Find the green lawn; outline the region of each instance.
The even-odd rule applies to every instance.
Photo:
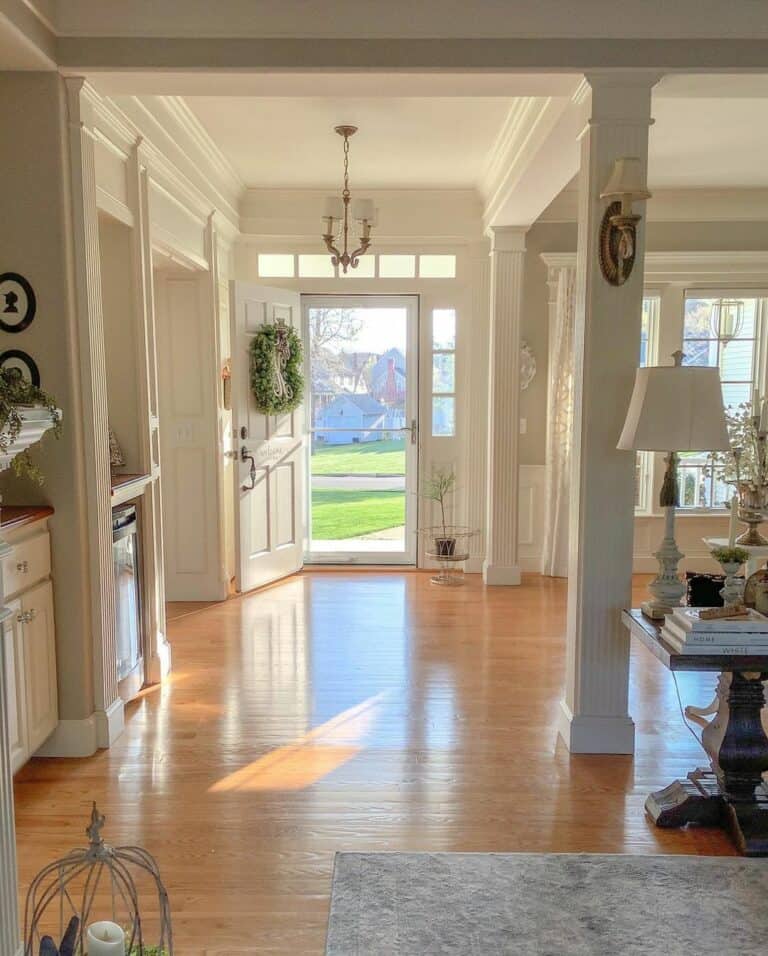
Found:
[[[386,441],[319,447],[312,453],[311,466],[313,475],[341,474],[346,475],[358,474],[379,475],[403,475],[405,471],[405,445],[403,439]]]
[[[370,491],[323,489],[313,489],[312,494],[312,538],[316,540],[344,539],[405,525],[405,493],[401,491]]]

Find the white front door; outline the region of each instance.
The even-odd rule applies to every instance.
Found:
[[[301,569],[303,559],[304,523],[304,405],[287,415],[267,416],[257,411],[250,386],[250,344],[263,324],[281,321],[301,331],[300,297],[298,293],[234,280],[232,284],[232,397],[233,433],[238,464],[235,470],[235,522],[237,561],[237,589],[242,592],[267,584]]]

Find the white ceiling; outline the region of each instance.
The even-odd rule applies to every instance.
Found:
[[[226,95],[215,85],[216,95],[200,96],[188,90],[184,100],[246,185],[259,188],[337,188],[341,178],[342,144],[332,127],[344,123],[361,127],[351,142],[351,182],[355,188],[472,188],[479,184],[511,109],[521,96],[568,97],[580,81],[574,75],[552,75],[372,74],[285,75],[277,86],[267,75],[255,81],[260,87],[245,87],[250,95]],[[656,121],[650,132],[649,180],[652,188],[743,188],[768,186],[768,76],[682,75],[665,77],[654,92],[653,113]],[[358,96],[345,95],[351,88]]]
[[[474,186],[482,175],[486,160],[513,102],[507,97],[442,97],[305,98],[269,97],[186,97],[186,102],[247,185],[256,187],[337,188],[342,174],[342,140],[332,129],[339,124],[359,125],[359,131],[350,142],[351,184],[358,188],[454,188]]]

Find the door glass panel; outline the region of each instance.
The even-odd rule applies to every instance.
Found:
[[[406,428],[412,416],[410,323],[415,322],[415,312],[406,306],[364,306],[358,297],[350,307],[312,304],[307,308],[310,393],[309,545],[310,560],[362,560],[367,556],[384,563],[404,562],[413,549],[406,530],[415,505],[415,494],[409,494],[412,469],[411,433]]]

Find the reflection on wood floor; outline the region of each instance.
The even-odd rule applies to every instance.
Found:
[[[528,575],[522,587],[484,589],[477,575],[464,588],[436,589],[424,573],[306,572],[255,595],[192,612],[189,606],[169,627],[175,669],[170,680],[129,705],[127,731],[112,749],[85,760],[33,760],[16,778],[17,822],[22,889],[41,865],[80,842],[92,798],[107,815],[107,841],[142,844],[156,854],[171,894],[177,950],[182,955],[323,952],[333,853],[337,850],[592,851],[596,852],[725,854],[733,849],[719,830],[659,831],[643,814],[645,794],[706,761],[681,719],[670,674],[641,647],[632,650],[631,712],[637,724],[637,755],[631,757],[571,757],[554,736],[563,685],[565,582]],[[709,702],[716,676],[680,674],[683,702]]]

